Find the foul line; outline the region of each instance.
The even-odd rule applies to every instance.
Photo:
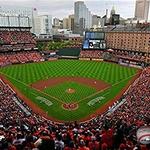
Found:
[[[137,72],[135,75],[129,76],[129,77],[118,82],[114,84],[110,87],[106,87],[106,88],[99,91],[93,94],[86,97],[82,99],[75,103],[78,103],[84,101],[86,99],[101,93],[101,92],[105,92],[104,91],[109,89],[114,86],[115,86],[128,79],[137,75]],[[108,93],[107,91],[107,93],[106,96]],[[129,80],[129,82],[130,82],[130,81]],[[104,93],[104,95],[105,95],[105,94]]]
[[[58,98],[44,92],[37,89],[33,87],[31,87],[25,83],[23,83],[23,82],[16,79],[12,77],[10,77],[10,76],[5,74],[1,72],[1,74],[2,74],[8,77],[13,79],[18,82],[19,82],[24,85],[28,87],[29,88],[31,88],[49,97],[50,98],[52,98],[58,102],[63,103],[61,104],[65,104],[66,103],[62,100]],[[110,89],[110,87],[107,87],[95,93],[93,93],[93,94],[86,97],[76,102],[73,103],[76,103],[74,104],[79,103],[91,97],[101,93],[102,92],[108,89]],[[111,86],[112,87],[117,85],[128,79],[137,75],[137,74],[133,75],[128,77],[129,78],[124,79],[119,82],[116,83]],[[107,91],[107,95],[105,92],[104,96],[106,94],[107,96],[108,92]]]
[[[55,100],[64,104],[65,103],[61,100],[55,97],[48,94],[37,89],[33,87],[31,87],[25,83],[23,83],[23,82],[16,79],[12,77],[10,77],[10,76],[5,74],[1,72],[1,74],[5,75],[5,76],[10,78],[20,83],[29,88],[31,88],[49,97],[55,99]],[[17,88],[17,87],[16,86],[16,88]],[[33,93],[33,92],[32,91],[32,93]]]

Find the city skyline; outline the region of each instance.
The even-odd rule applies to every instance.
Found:
[[[37,9],[40,14],[49,14],[53,16],[51,17],[56,17],[62,19],[68,16],[69,15],[74,13],[74,2],[78,0],[43,0],[45,1],[39,0],[0,0],[1,6],[5,6],[12,7],[18,6],[23,7],[32,7]],[[84,0],[84,1],[86,5],[92,13],[100,16],[104,16],[107,8],[109,11],[109,15],[112,7],[113,6],[114,6],[117,14],[118,13],[121,14],[121,17],[126,18],[130,18],[134,17],[135,7],[135,0]],[[13,2],[15,3],[12,3]]]

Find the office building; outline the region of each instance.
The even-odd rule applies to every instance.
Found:
[[[123,29],[122,31],[121,27],[119,30],[114,30],[106,32],[106,37],[107,47],[112,49],[125,50],[133,51],[150,53],[150,32],[149,30],[145,31],[141,31],[141,29],[138,30],[140,31],[135,31],[138,29],[132,30],[129,27],[129,30],[125,29],[127,30]]]
[[[114,7],[113,5],[111,12],[110,12],[109,25],[118,25],[120,22],[120,15],[118,13],[117,15]]]
[[[63,21],[58,18],[53,18],[53,28],[58,29],[62,29],[63,27]]]
[[[70,30],[74,32],[74,15],[69,15],[68,22],[68,27]]]
[[[88,8],[86,6],[83,1],[77,1],[76,3],[75,1],[74,8],[74,19],[75,29],[75,33],[78,33],[82,35],[83,33],[86,29],[90,29],[92,26],[92,15]]]
[[[136,0],[135,13],[135,19],[139,20],[143,20],[147,21],[148,19],[149,9],[150,1],[148,0]]]
[[[35,24],[36,24],[35,28],[35,32],[37,35],[44,34],[51,34],[52,26],[52,17],[49,15],[40,15],[42,16],[37,16],[35,19]]]
[[[110,13],[110,17],[116,13],[115,11],[115,7],[113,6]]]
[[[96,15],[93,15],[92,18],[92,26],[99,26],[101,23],[101,17]]]
[[[69,19],[67,18],[63,18],[63,29],[69,29]]]
[[[116,25],[120,24],[120,15],[118,14],[113,14],[110,19],[110,25]]]

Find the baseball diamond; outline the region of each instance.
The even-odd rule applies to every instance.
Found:
[[[138,69],[130,68],[116,64],[104,62],[89,61],[73,60],[58,60],[51,62],[44,62],[10,66],[0,69],[1,74],[5,76],[13,85],[14,90],[19,91],[27,100],[32,102],[34,107],[34,105],[38,106],[44,116],[49,117],[59,122],[72,121],[78,120],[76,121],[86,120],[90,118],[93,114],[97,113],[110,102],[111,102],[114,97],[118,96],[123,89],[128,87],[130,81],[135,79],[135,78],[138,73]],[[90,105],[89,104],[92,100],[99,97],[103,97],[103,99]],[[36,97],[42,97],[42,100],[38,98]],[[50,104],[47,102],[50,101]]]

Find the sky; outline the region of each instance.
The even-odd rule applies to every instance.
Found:
[[[37,9],[39,14],[49,14],[53,16],[51,17],[56,17],[61,19],[66,17],[69,15],[74,13],[74,2],[78,0],[0,0],[0,6],[2,5],[6,5],[10,7],[20,6],[27,7],[32,7]],[[115,7],[116,13],[122,14],[121,15],[121,17],[125,18],[129,18],[134,17],[135,5],[135,0],[82,0],[84,1],[86,5],[92,13],[92,14],[96,14],[101,16],[105,15],[106,8],[107,9],[108,9],[110,14],[110,11],[113,5]]]

